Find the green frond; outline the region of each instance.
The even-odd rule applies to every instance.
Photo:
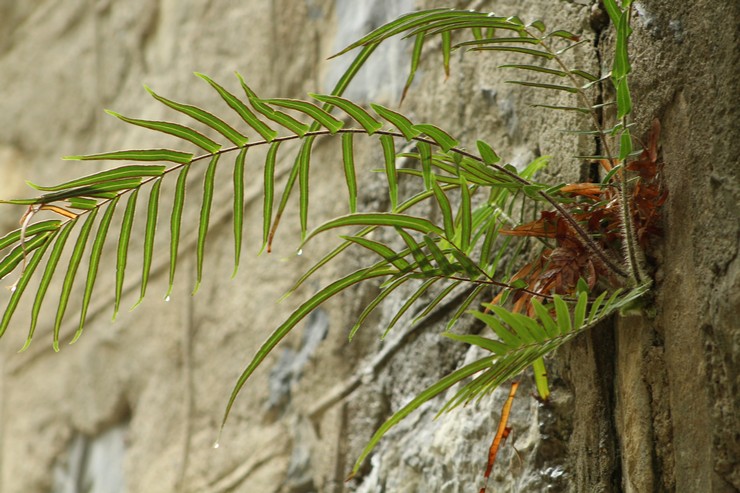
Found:
[[[187,176],[191,166],[184,166],[178,174],[175,190],[173,205],[170,220],[170,250],[169,279],[168,288],[164,300],[168,300],[171,295],[174,286],[174,282],[177,263],[182,217],[185,199]]]
[[[341,138],[342,140],[342,152],[344,168],[345,178],[347,186],[349,198],[349,212],[353,213],[357,212],[357,183],[354,159],[353,142],[353,134],[349,133],[344,133]]]
[[[147,149],[145,150],[127,150],[96,154],[67,156],[63,157],[64,160],[115,160],[138,161],[148,162],[151,161],[162,161],[173,162],[179,164],[186,164],[192,161],[193,154],[167,149]]]
[[[75,343],[82,333],[87,313],[91,299],[99,267],[100,260],[105,242],[114,212],[120,199],[119,195],[109,203],[101,220],[93,243],[89,261],[88,271],[82,305],[80,312],[80,319],[78,328],[70,344]],[[91,215],[95,213],[94,210]]]
[[[159,207],[160,192],[162,180],[160,178],[155,181],[152,186],[150,192],[147,209],[147,218],[145,232],[143,251],[143,259],[139,300],[135,304],[132,309],[139,305],[143,300],[145,296],[147,288],[153,257],[154,242],[156,230]]]
[[[53,346],[55,351],[59,351],[59,336],[62,320],[67,307],[72,288],[80,262],[87,244],[88,237],[96,218],[97,208],[89,213],[78,234],[77,240],[73,249],[63,283],[53,329]]]
[[[138,197],[139,189],[137,188],[130,195],[125,208],[122,220],[117,249],[116,268],[116,276],[113,319],[115,320],[120,307],[128,255],[128,248],[133,224],[136,205]]]
[[[391,204],[391,210],[396,212],[398,204],[398,187],[396,165],[395,143],[393,137],[388,135],[380,135],[380,141],[383,149],[385,166],[385,171],[388,183],[388,187]]]
[[[210,220],[210,216],[215,185],[215,177],[216,169],[220,155],[215,155],[211,158],[204,177],[202,202],[200,214],[198,234],[196,250],[196,283],[192,293],[195,294],[198,290],[202,280],[206,238]]]
[[[148,120],[129,118],[110,110],[106,110],[107,113],[127,123],[168,134],[190,142],[210,153],[217,152],[222,146],[208,137],[195,130],[180,124],[169,122]]]
[[[53,186],[42,186],[27,182],[32,187],[40,191],[60,191],[74,189],[80,187],[85,187],[113,182],[117,182],[129,178],[134,178],[153,177],[160,176],[164,173],[166,166],[160,165],[127,165],[93,174],[60,184]]]
[[[233,221],[234,243],[234,270],[231,278],[235,277],[238,270],[242,248],[242,243],[244,224],[245,201],[244,197],[245,179],[245,165],[248,148],[241,149],[235,161],[233,175],[233,189],[234,193],[233,204]]]
[[[325,95],[310,93],[311,97],[328,105],[334,106],[340,109],[346,113],[358,123],[361,125],[368,135],[372,135],[383,127],[382,123],[373,118],[364,108],[346,99],[337,96]]]
[[[195,75],[206,81],[218,92],[221,97],[227,104],[231,108],[241,117],[244,122],[252,128],[267,141],[271,141],[279,134],[259,119],[241,100],[208,77],[201,73],[196,72]]]
[[[326,128],[333,134],[343,127],[343,122],[337,119],[329,113],[321,108],[308,102],[295,99],[290,99],[275,98],[271,99],[262,99],[261,102],[269,105],[278,106],[300,112],[310,117],[322,126]]]
[[[19,280],[14,284],[10,298],[3,314],[2,320],[0,320],[0,337],[4,335],[21,298],[32,276],[58,231],[58,229],[54,231],[47,231],[39,235],[41,244],[33,253],[31,259],[26,267],[23,271]]]
[[[69,221],[60,229],[51,252],[39,284],[33,304],[32,309],[30,326],[26,342],[21,350],[21,352],[28,348],[33,337],[36,328],[41,307],[52,278],[62,254],[66,242],[71,232],[77,221],[77,218]]]

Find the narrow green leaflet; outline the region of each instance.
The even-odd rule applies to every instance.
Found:
[[[147,220],[145,229],[145,233],[143,253],[143,260],[141,280],[140,295],[139,299],[132,309],[139,305],[143,300],[145,296],[149,278],[153,256],[154,241],[155,237],[157,222],[159,204],[160,190],[162,181],[158,178],[154,183],[151,189],[147,209]]]
[[[450,263],[446,256],[432,238],[425,235],[424,239],[427,249],[432,256],[438,267],[445,276],[454,274],[456,270]]]
[[[415,261],[415,265],[423,272],[431,272],[433,268],[429,260],[422,250],[420,245],[416,242],[410,234],[401,228],[397,227],[396,231],[402,238],[408,247]]]
[[[299,121],[285,113],[275,110],[262,102],[256,94],[246,83],[242,76],[237,72],[236,74],[244,91],[248,98],[250,103],[254,110],[283,127],[302,137],[305,133],[309,131],[309,126]]]
[[[138,198],[139,189],[135,189],[130,195],[123,215],[117,248],[116,271],[115,297],[114,306],[113,321],[116,318],[120,305],[122,295],[128,252],[128,247],[133,224],[137,198]]]
[[[275,179],[274,175],[275,173],[276,157],[278,149],[280,145],[280,141],[276,141],[271,144],[267,154],[264,171],[263,215],[263,241],[260,253],[267,246],[270,233],[273,204]]]
[[[315,236],[330,229],[347,226],[387,226],[405,229],[415,230],[425,234],[434,234],[440,236],[444,236],[444,231],[425,218],[395,213],[360,213],[341,216],[325,223],[314,230],[309,234],[304,243],[308,241]]]
[[[361,125],[368,135],[371,135],[382,128],[382,123],[373,118],[365,109],[346,99],[335,96],[323,95],[311,93],[309,95],[315,99],[329,105],[335,106],[346,113]]]
[[[411,296],[408,296],[402,307],[398,310],[392,319],[388,324],[381,338],[384,339],[401,318],[431,286],[440,280],[439,278],[431,278],[424,281]]]
[[[337,119],[329,113],[315,105],[304,101],[294,99],[274,98],[272,99],[262,99],[261,102],[294,110],[305,114],[312,118],[326,128],[333,134],[343,127],[343,122]]]
[[[48,231],[39,235],[40,239],[43,238],[43,242],[39,248],[35,250],[32,257],[18,281],[11,289],[12,293],[0,322],[0,338],[4,334],[9,324],[21,298],[32,276],[49,246],[50,246],[57,231]]]
[[[484,322],[487,326],[493,330],[495,334],[499,337],[504,344],[513,348],[518,347],[522,345],[522,341],[514,334],[502,325],[498,319],[492,315],[476,311],[469,312],[475,317]]]
[[[468,41],[457,43],[454,47],[481,46],[493,44],[519,43],[528,44],[539,44],[542,42],[536,38],[528,37],[496,37],[484,39]]]
[[[382,287],[380,292],[371,302],[367,304],[351,329],[348,336],[348,340],[351,341],[354,337],[361,326],[370,314],[392,293],[399,287],[407,282],[409,277],[404,276],[395,279],[391,282]]]
[[[535,383],[539,397],[544,400],[548,399],[550,394],[547,377],[547,373],[543,358],[539,357],[532,365]]]
[[[398,191],[397,172],[395,164],[396,157],[395,154],[395,145],[393,137],[388,135],[380,135],[380,141],[383,149],[386,175],[388,183],[391,206],[392,211],[396,211],[398,206]]]
[[[186,166],[181,169],[175,187],[175,194],[170,221],[170,250],[169,279],[168,288],[165,296],[165,300],[169,300],[173,289],[178,253],[182,216],[186,192],[186,182],[190,166]]]
[[[218,92],[221,97],[244,121],[267,141],[271,141],[279,134],[259,119],[241,100],[205,75],[196,71],[195,75],[206,81]]]
[[[379,116],[388,121],[400,131],[404,136],[409,141],[418,136],[422,131],[415,129],[413,123],[403,115],[377,104],[369,104],[372,108]]]
[[[135,178],[155,176],[161,176],[164,172],[166,167],[162,165],[128,165],[90,175],[54,186],[40,186],[27,181],[28,185],[40,191],[59,191],[79,187],[97,184],[129,178]]]
[[[472,231],[472,210],[470,191],[464,177],[461,177],[462,182],[460,187],[461,195],[461,200],[456,220],[460,226],[458,230],[460,237],[459,247],[464,253],[469,253]]]
[[[241,149],[235,161],[233,175],[234,198],[233,203],[233,220],[234,242],[234,270],[232,274],[232,278],[236,276],[238,270],[242,248],[243,229],[244,219],[244,211],[245,207],[244,198],[245,178],[244,180],[245,166],[245,162],[248,148]]]
[[[505,354],[510,348],[506,345],[496,340],[476,335],[465,335],[457,334],[447,331],[442,333],[442,335],[456,341],[480,347],[494,354]]]
[[[301,230],[301,239],[303,240],[307,232],[308,222],[309,194],[309,175],[310,169],[311,147],[305,143],[300,149],[294,166],[298,168],[299,174],[299,211]]]
[[[445,237],[450,241],[454,239],[456,230],[452,213],[452,209],[448,198],[440,186],[439,186],[435,180],[432,185],[434,194],[441,211],[445,233]]]
[[[53,331],[53,350],[59,352],[59,336],[63,317],[67,307],[78,268],[87,244],[88,237],[96,218],[97,213],[97,209],[91,211],[82,226],[71,255],[67,271],[64,278],[63,285],[61,290],[59,303],[56,314]]]
[[[617,95],[617,118],[620,119],[631,113],[632,107],[632,102],[628,82],[626,76],[618,81],[616,85]]]
[[[477,140],[476,144],[480,155],[483,160],[486,164],[493,164],[498,163],[501,159],[489,144],[481,140]]]
[[[555,90],[567,92],[572,93],[577,93],[578,89],[571,86],[552,84],[524,81],[505,81],[506,83],[513,84],[530,87],[535,87],[543,89]]]
[[[80,319],[78,328],[70,344],[75,343],[82,333],[97,276],[101,256],[111,221],[120,197],[117,197],[109,203],[99,225],[93,244],[89,260],[89,264],[85,288],[80,315]]]
[[[408,251],[401,253],[395,251],[386,245],[382,243],[359,236],[342,236],[343,239],[350,241],[370,250],[383,258],[387,262],[392,265],[401,272],[407,272],[410,268],[410,264],[403,258]]]
[[[554,304],[556,312],[556,319],[559,330],[561,335],[564,335],[568,333],[572,327],[570,315],[568,307],[565,301],[561,297],[556,295],[553,299]]]
[[[216,131],[238,146],[242,146],[248,142],[247,138],[221,119],[211,113],[194,106],[173,101],[158,95],[145,84],[146,91],[158,101],[173,109],[182,113],[208,126]]]
[[[7,203],[24,205],[45,204],[73,198],[96,196],[124,190],[130,190],[138,187],[142,183],[142,178],[126,178],[123,179],[59,191],[27,199],[14,199],[0,202]]]
[[[430,10],[415,12],[403,15],[391,22],[385,24],[376,29],[362,38],[351,44],[330,58],[337,57],[358,47],[372,44],[376,45],[383,40],[403,32],[416,26],[425,24],[436,18],[448,16],[449,9],[431,9]]]
[[[61,220],[46,220],[28,225],[25,229],[20,228],[11,232],[0,238],[0,251],[21,240],[22,237],[29,237],[44,232],[58,230],[61,224]]]
[[[504,64],[506,65],[501,65],[497,68],[508,68],[525,70],[534,71],[550,75],[554,75],[560,77],[567,77],[567,72],[560,70],[535,65],[525,64]]]
[[[451,35],[450,31],[443,31],[441,34],[441,48],[443,56],[443,66],[446,78],[449,78],[450,72],[450,68],[451,42]]]
[[[163,161],[172,162],[180,164],[188,164],[192,159],[194,154],[166,149],[148,149],[146,150],[127,150],[96,154],[66,156],[61,159],[68,160],[116,160],[139,161]]]
[[[631,67],[628,54],[628,39],[632,31],[629,25],[629,10],[621,13],[619,21],[617,25],[617,36],[614,60],[612,71],[612,79],[619,80],[627,76],[631,71]]]
[[[416,144],[420,157],[422,168],[422,173],[425,189],[429,191],[432,187],[433,182],[432,171],[432,153],[430,144],[423,142],[417,142]]]
[[[176,123],[160,121],[137,119],[126,117],[110,110],[106,110],[107,113],[120,119],[125,122],[171,135],[190,142],[210,153],[217,152],[222,146],[204,135],[188,127]]]
[[[349,196],[349,205],[350,213],[355,213],[357,209],[357,183],[354,159],[353,144],[353,134],[349,133],[343,133],[341,137],[342,143],[342,151],[345,177]]]
[[[56,268],[69,235],[78,220],[75,219],[68,222],[60,229],[43,273],[33,304],[31,312],[31,322],[26,342],[19,352],[25,351],[29,346],[33,337],[38,321],[39,314],[42,303]]]
[[[546,333],[548,338],[556,338],[559,334],[559,329],[556,323],[550,315],[549,310],[542,305],[534,296],[531,300],[531,304],[535,310],[535,312],[541,322],[542,326]]]
[[[426,135],[439,145],[444,152],[447,152],[456,147],[459,143],[455,138],[440,128],[430,124],[417,124],[412,127],[418,131]]]
[[[514,46],[484,46],[480,47],[475,47],[471,48],[471,51],[498,51],[518,53],[544,58],[548,60],[554,58],[554,55],[551,53],[539,50],[522,47]]]
[[[421,57],[425,35],[424,33],[418,33],[415,38],[414,46],[413,48],[410,68],[408,76],[402,92],[401,101],[402,103],[414,79]]]
[[[30,252],[41,247],[45,243],[46,239],[51,232],[46,231],[26,240],[26,242],[16,247],[4,257],[0,263],[0,279],[2,279],[14,270]]]
[[[578,299],[576,305],[574,309],[573,318],[573,326],[575,330],[579,330],[584,324],[586,319],[586,313],[588,301],[588,293],[585,291],[583,291],[578,294]]]
[[[220,155],[214,155],[210,161],[204,177],[202,205],[201,207],[196,252],[196,271],[197,273],[195,286],[193,290],[193,295],[197,292],[201,284],[203,271],[203,264],[207,232],[208,230],[214,192],[216,167],[219,160]]]

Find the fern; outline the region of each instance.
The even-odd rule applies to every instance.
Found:
[[[8,251],[0,263],[0,278],[20,271],[0,324],[0,336],[7,329],[22,296],[39,267],[43,270],[31,309],[31,322],[24,350],[31,343],[51,280],[57,270],[64,273],[53,330],[53,348],[59,350],[60,330],[78,271],[87,273],[74,343],[81,335],[101,264],[106,237],[118,231],[113,315],[119,312],[137,206],[146,208],[139,303],[146,297],[151,264],[155,254],[155,236],[162,200],[171,201],[168,287],[165,297],[169,298],[175,281],[183,210],[189,200],[186,183],[191,167],[204,167],[196,248],[196,293],[202,280],[213,196],[228,187],[216,181],[216,167],[230,166],[233,191],[234,274],[239,266],[243,241],[245,166],[252,148],[264,147],[262,250],[269,250],[297,182],[301,243],[299,250],[316,236],[343,227],[354,231],[299,279],[292,291],[345,250],[357,247],[377,256],[376,262],[332,282],[305,301],[266,340],[239,378],[225,408],[222,428],[242,387],[271,351],[305,317],[330,298],[361,283],[380,280],[380,292],[364,309],[348,335],[351,339],[371,312],[395,291],[413,281],[416,286],[388,324],[386,334],[434,286],[438,293],[419,310],[418,321],[464,285],[468,288],[444,335],[454,340],[480,347],[491,354],[459,369],[428,388],[386,422],[372,438],[355,465],[355,470],[389,429],[422,404],[472,376],[439,412],[479,399],[534,364],[539,395],[548,397],[543,357],[644,294],[651,285],[644,274],[630,216],[627,173],[616,173],[631,156],[628,38],[631,2],[604,2],[617,28],[617,52],[610,78],[568,66],[560,55],[582,43],[577,35],[563,30],[548,31],[541,20],[526,24],[517,18],[467,11],[440,9],[410,13],[377,29],[338,54],[362,48],[331,94],[309,94],[313,101],[259,97],[238,73],[239,96],[203,74],[197,74],[243,122],[237,129],[207,110],[167,99],[144,87],[158,102],[210,129],[209,136],[184,124],[133,118],[107,111],[122,122],[178,137],[183,149],[135,149],[66,157],[71,160],[113,160],[134,162],[54,186],[31,185],[44,194],[5,202],[29,206],[21,227],[0,239],[0,250]],[[378,44],[398,34],[415,40],[403,98],[413,82],[427,39],[439,36],[443,70],[449,75],[452,50],[516,53],[533,61],[500,67],[556,80],[511,80],[511,84],[570,94],[577,100],[567,107],[538,103],[537,107],[582,113],[591,119],[603,149],[602,162],[608,173],[603,183],[553,186],[533,180],[548,158],[538,158],[520,172],[505,162],[488,142],[476,141],[477,154],[462,147],[453,133],[374,103],[366,109],[341,95]],[[310,198],[309,173],[313,148],[319,139],[339,140],[350,211],[309,231]],[[390,211],[358,211],[354,140],[358,135],[375,140],[384,157],[383,166],[390,202]],[[593,279],[571,264],[560,266],[544,257],[515,273],[530,236],[544,243],[545,252],[563,248],[592,267]],[[619,122],[610,130],[599,125],[601,105],[592,104],[589,89],[609,81],[616,87],[616,104]],[[620,229],[625,258],[590,227],[582,209],[598,211]],[[284,190],[276,195],[275,164],[287,141],[299,143]],[[488,325],[494,337],[455,334],[448,330],[466,313]],[[515,221],[511,212],[522,200],[552,209],[539,219]],[[441,213],[439,223],[409,212],[426,201]],[[399,173],[419,182],[418,192],[406,198],[398,188]],[[615,184],[621,220],[614,220],[601,194],[609,194]],[[496,296],[483,313],[472,308],[483,292],[493,290]],[[377,228],[388,228],[397,241],[381,242],[367,238]],[[396,169],[399,156],[418,160],[421,169]],[[66,270],[58,265],[69,239],[74,244]],[[58,214],[60,220],[33,221],[42,209]],[[164,180],[174,181],[173,196],[159,194]],[[119,223],[114,225],[114,214],[124,197],[126,204]],[[618,135],[619,153],[614,155],[612,136]],[[552,281],[552,276],[567,276],[573,281]],[[396,151],[409,143],[412,150],[400,154]],[[82,256],[90,248],[86,269]],[[194,146],[202,151],[197,155],[187,150]]]

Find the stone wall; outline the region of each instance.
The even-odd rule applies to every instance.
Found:
[[[347,329],[375,292],[369,287],[344,295],[315,313],[281,345],[247,384],[235,405],[218,449],[212,448],[228,396],[240,372],[268,334],[301,301],[334,276],[356,267],[362,259],[350,256],[281,303],[276,302],[302,272],[334,244],[327,235],[296,256],[298,218],[285,217],[274,253],[258,257],[262,190],[258,181],[248,185],[247,248],[237,277],[229,279],[233,268],[229,194],[216,197],[202,288],[193,298],[199,186],[193,175],[175,291],[165,303],[167,258],[155,262],[148,298],[130,314],[124,307],[112,325],[113,258],[98,281],[85,335],[75,344],[52,352],[49,305],[30,350],[18,355],[27,326],[22,309],[0,344],[0,491],[13,493],[132,492],[463,492],[478,490],[506,388],[476,404],[433,420],[441,401],[424,407],[390,432],[353,481],[344,481],[362,447],[382,421],[423,388],[477,353],[437,335],[453,305],[443,306],[414,326],[409,316],[382,342],[379,333],[405,298],[401,292],[348,344]],[[663,243],[655,252],[658,287],[653,318],[633,316],[593,330],[566,347],[549,364],[554,395],[547,405],[532,399],[532,383],[525,377],[511,417],[513,434],[492,475],[492,491],[733,491],[740,488],[738,426],[739,267],[738,260],[738,75],[737,29],[740,6],[734,2],[639,2],[635,19],[633,92],[639,136],[655,116],[661,118],[668,199]],[[235,69],[263,96],[297,97],[330,89],[344,62],[324,60],[348,42],[414,6],[449,5],[445,2],[329,0],[165,0],[30,2],[0,0],[0,198],[28,194],[23,179],[46,184],[100,169],[96,164],[59,161],[59,156],[123,148],[173,145],[164,137],[124,125],[102,113],[104,108],[143,118],[175,118],[142,90],[141,83],[170,98],[228,112],[208,86],[191,74],[198,70],[236,91]],[[511,87],[496,67],[507,58],[454,54],[450,78],[445,81],[438,56],[427,56],[403,110],[416,118],[453,130],[468,147],[479,137],[492,143],[515,165],[547,153],[559,156],[546,171],[565,181],[577,181],[584,172],[568,154],[594,152],[588,139],[564,136],[558,129],[580,125],[571,115],[544,114],[527,107],[534,94]],[[580,65],[606,70],[613,35],[599,30],[599,15],[589,0],[549,1],[458,2],[458,5],[544,21],[599,40],[572,53]],[[378,55],[349,93],[353,99],[395,105],[405,78],[409,46],[397,43]],[[312,225],[345,209],[335,192],[344,187],[335,147],[317,147],[312,170]],[[385,207],[382,181],[371,172],[382,155],[375,144],[359,142],[368,187],[361,192],[363,208]],[[126,309],[138,300],[139,252],[133,249],[126,286]],[[23,212],[4,205],[0,223],[6,231]],[[67,341],[76,327],[72,315],[62,334]],[[166,252],[166,225],[162,225],[158,247]],[[291,162],[287,158],[277,166],[282,181]],[[261,174],[257,152],[249,170]],[[230,181],[225,164],[218,180]]]

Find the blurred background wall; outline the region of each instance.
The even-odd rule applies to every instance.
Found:
[[[156,259],[148,297],[130,314],[126,308],[111,324],[114,263],[105,263],[83,338],[56,354],[51,350],[50,313],[39,326],[31,349],[18,355],[28,328],[22,310],[0,343],[0,491],[13,493],[196,492],[467,492],[479,489],[490,443],[508,387],[470,407],[433,419],[441,402],[418,411],[389,434],[353,481],[344,480],[373,430],[420,390],[475,353],[437,335],[454,306],[441,307],[417,327],[406,317],[386,341],[379,341],[382,328],[408,293],[399,293],[349,345],[346,332],[375,291],[369,285],[326,304],[289,336],[248,383],[236,403],[218,449],[213,448],[225,404],[236,379],[264,339],[299,302],[339,273],[358,267],[363,259],[349,255],[280,304],[279,298],[309,265],[335,244],[329,234],[295,256],[299,233],[297,217],[285,217],[274,253],[257,257],[261,232],[261,181],[248,181],[247,253],[234,280],[229,193],[216,196],[206,258],[206,276],[199,293],[192,297],[199,186],[191,186],[175,292],[166,303],[166,257]],[[549,364],[554,396],[549,404],[538,404],[526,376],[512,415],[513,434],[500,456],[491,483],[492,491],[736,491],[740,486],[738,459],[738,370],[740,278],[738,274],[738,97],[737,2],[651,0],[637,3],[633,52],[637,136],[658,116],[663,124],[663,151],[669,195],[665,213],[666,233],[658,257],[656,312],[654,318],[630,317],[583,335]],[[163,137],[123,124],[102,111],[106,107],[131,117],[177,119],[144,92],[144,83],[165,97],[228,113],[215,93],[192,73],[202,72],[237,92],[237,69],[261,96],[304,97],[307,92],[329,91],[347,61],[326,58],[373,28],[413,8],[449,5],[536,19],[598,40],[571,55],[581,65],[607,71],[612,36],[601,22],[597,3],[589,0],[437,2],[349,0],[98,0],[0,1],[0,198],[28,195],[23,179],[48,184],[102,169],[99,164],[60,161],[60,156],[126,148],[175,145]],[[525,105],[539,95],[513,88],[495,67],[506,58],[455,54],[450,78],[445,81],[439,58],[430,49],[402,111],[452,131],[470,148],[479,137],[492,143],[509,163],[522,164],[541,154],[558,155],[546,172],[570,182],[583,178],[580,164],[567,155],[593,152],[590,141],[560,134],[557,129],[581,125],[570,115],[544,114]],[[409,58],[409,44],[395,43],[378,52],[347,95],[357,101],[397,105]],[[336,147],[320,144],[312,164],[312,226],[346,209],[335,193],[344,186]],[[371,173],[383,157],[376,144],[362,143],[363,208],[384,207],[383,181]],[[137,301],[140,259],[134,247],[127,273],[125,308]],[[13,228],[23,211],[4,205],[0,217],[3,230]],[[72,308],[62,336],[68,339],[76,328]],[[260,156],[256,152],[247,172],[261,174]],[[390,354],[382,365],[371,363],[380,350]],[[162,223],[159,249],[166,251],[166,224]],[[291,163],[286,158],[278,164],[280,178]],[[218,178],[230,188],[226,164]],[[328,398],[338,389],[347,389],[343,398]]]

